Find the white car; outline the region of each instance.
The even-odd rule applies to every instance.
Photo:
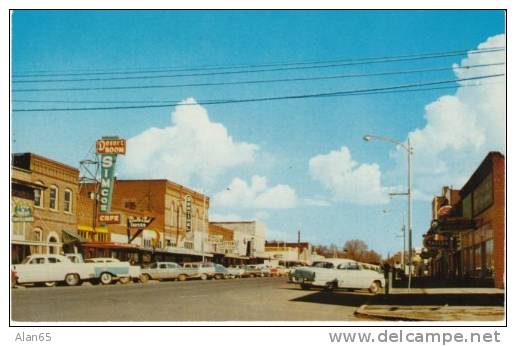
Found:
[[[368,289],[371,293],[375,294],[379,292],[381,288],[385,286],[385,280],[383,274],[377,271],[372,270],[360,263],[349,259],[345,259],[337,261],[316,262],[314,266],[297,269],[294,275],[296,279],[303,289],[309,289],[313,287],[320,287],[328,289],[344,288],[347,289]]]
[[[54,286],[58,282],[64,282],[71,286],[77,285],[84,280],[90,280],[95,277],[95,273],[91,264],[79,263],[75,263],[65,256],[59,255],[32,255],[25,258],[21,264],[13,265],[12,270],[16,272],[17,280],[17,284],[44,284],[49,287]]]
[[[228,267],[227,268],[230,276],[234,278],[240,278],[244,275],[245,271],[246,270],[241,267],[243,266],[236,265],[232,265]]]

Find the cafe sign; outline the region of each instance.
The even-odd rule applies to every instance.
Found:
[[[120,214],[100,214],[98,218],[100,224],[120,224],[120,218],[121,220]]]
[[[154,217],[144,216],[128,216],[127,220],[127,224],[128,228],[132,228],[143,229],[147,227],[154,219]]]
[[[100,204],[99,208],[101,213],[109,213],[111,204],[114,181],[115,164],[116,164],[117,155],[121,154],[122,155],[126,153],[126,141],[117,137],[104,137],[96,142],[96,152],[101,155],[100,162],[101,169],[100,172],[100,177],[99,198]]]

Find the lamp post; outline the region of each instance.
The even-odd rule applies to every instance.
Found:
[[[401,266],[403,269],[404,274],[405,272],[405,263],[406,243],[406,236],[405,217],[405,211],[401,210],[402,218],[402,224],[401,222],[402,228],[401,227],[402,232],[403,244],[401,258]],[[386,214],[392,211],[398,211],[400,210],[383,209],[382,213]]]
[[[392,143],[405,149],[407,153],[408,176],[407,189],[407,193],[394,193],[390,195],[407,195],[408,199],[408,208],[407,206],[408,214],[408,253],[409,269],[408,288],[409,292],[411,287],[412,271],[412,200],[412,178],[411,163],[412,149],[410,142],[410,136],[408,136],[406,144],[391,138],[387,137],[372,135],[368,134],[363,136],[364,141],[378,140]]]

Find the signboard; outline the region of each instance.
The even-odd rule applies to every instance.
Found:
[[[185,229],[186,233],[188,233],[192,232],[192,198],[190,195],[186,195],[185,198],[185,210],[186,216]]]
[[[443,239],[437,240],[430,238],[425,238],[423,242],[424,247],[428,249],[442,249],[449,248],[451,243],[450,244],[450,239]]]
[[[119,224],[120,222],[120,214],[100,214],[98,218],[100,224]]]
[[[32,208],[28,203],[24,202],[19,202],[14,205],[13,212],[12,221],[15,222],[30,222],[34,221],[34,219],[32,215]]]
[[[104,137],[101,139],[96,141],[96,150],[97,154],[120,154],[124,155],[126,152],[126,139],[121,139],[117,137]]]
[[[153,217],[143,216],[128,216],[127,220],[127,224],[129,228],[133,228],[142,229],[146,228],[154,219]]]
[[[100,204],[99,208],[101,213],[109,213],[110,209],[113,189],[115,165],[116,164],[117,154],[125,154],[125,140],[117,137],[104,137],[97,141],[97,154],[101,154],[100,166],[101,165],[100,177],[99,198]]]

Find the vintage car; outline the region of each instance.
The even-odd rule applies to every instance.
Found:
[[[271,274],[271,276],[277,276],[275,277],[283,276],[287,275],[289,271],[288,270],[288,269],[283,266],[277,266],[270,268]]]
[[[309,289],[313,287],[325,288],[330,290],[339,288],[350,289],[367,289],[374,294],[378,293],[385,284],[384,276],[380,272],[373,270],[361,263],[347,259],[331,260],[317,262],[311,267],[306,267],[297,269],[294,276],[302,289]]]
[[[223,279],[230,278],[232,277],[228,269],[222,265],[218,264],[214,264],[215,268],[215,273],[213,277],[215,279]]]
[[[245,270],[242,265],[230,265],[227,269],[229,273],[232,278],[240,278],[244,276]]]
[[[43,284],[49,287],[55,286],[58,283],[63,282],[70,286],[74,286],[86,281],[93,283],[109,284],[119,280],[128,282],[133,276],[137,277],[139,274],[139,268],[130,266],[128,262],[96,263],[95,262],[85,263],[80,254],[54,255],[50,254],[46,255],[41,254],[28,256],[21,264],[12,265],[12,270],[16,272],[17,278],[17,283],[22,285],[31,284]]]
[[[174,262],[155,262],[146,267],[141,269],[141,273],[144,283],[150,279],[157,280],[173,280],[184,281],[188,279],[188,278],[197,277],[198,271],[192,268],[185,268]]]
[[[25,258],[21,264],[12,265],[12,270],[16,272],[17,280],[17,284],[23,285],[30,284],[43,284],[49,287],[55,286],[59,282],[64,282],[68,285],[72,286],[77,285],[84,280],[90,280],[95,278],[94,268],[90,264],[82,263],[75,263],[65,256],[59,255],[32,255]]]
[[[215,268],[215,264],[211,262],[185,262],[187,263],[183,263],[183,268],[188,269],[193,269],[194,276],[191,277],[194,278],[199,278],[202,280],[210,279],[214,277],[215,275],[216,270]]]
[[[75,253],[64,254],[70,260],[75,263],[91,263],[95,272],[95,277],[89,281],[93,284],[99,284],[97,283],[108,284],[113,283],[117,281],[124,284],[134,281],[145,282],[141,278],[141,271],[139,266],[132,265],[128,262],[123,262],[116,258],[106,257],[89,258],[84,261],[81,254]]]
[[[242,276],[245,277],[249,277],[253,278],[256,277],[260,277],[265,276],[264,272],[263,272],[262,268],[256,265],[245,265],[244,267],[243,265],[244,272]]]

